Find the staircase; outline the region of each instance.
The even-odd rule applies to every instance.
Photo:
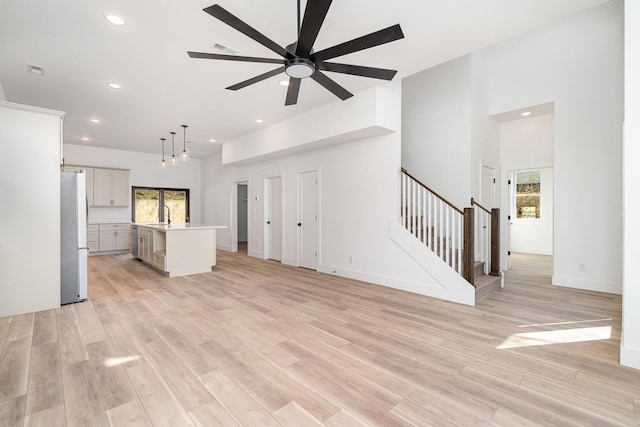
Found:
[[[499,266],[499,209],[488,210],[471,198],[471,207],[460,209],[436,193],[411,175],[403,168],[401,184],[401,212],[402,226],[416,239],[428,248],[470,285],[475,288],[475,299],[476,303],[502,287],[502,276]]]

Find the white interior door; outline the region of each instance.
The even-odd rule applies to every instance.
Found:
[[[312,171],[298,174],[298,210],[299,214],[297,226],[298,226],[298,266],[315,270],[317,270],[318,236],[318,198],[317,171]]]
[[[266,188],[267,192],[266,226],[267,258],[274,260],[281,261],[282,243],[282,182],[281,177],[267,178]]]
[[[487,209],[491,209],[495,207],[495,197],[496,193],[495,189],[496,185],[495,180],[495,171],[493,168],[482,165],[480,204]]]
[[[515,216],[515,193],[516,189],[515,176],[515,171],[510,171],[508,174],[508,193],[509,213],[507,217],[508,221],[507,232],[507,269],[511,269],[511,248],[512,244],[511,240],[513,223]]]

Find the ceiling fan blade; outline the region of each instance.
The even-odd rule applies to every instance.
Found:
[[[340,44],[323,50],[311,55],[310,59],[315,62],[323,61],[380,45],[400,39],[404,38],[404,35],[399,24],[395,25],[369,34]]]
[[[384,69],[378,68],[345,64],[326,62],[321,62],[317,65],[320,70],[340,73],[373,78],[387,80],[392,80],[397,72],[397,70]]]
[[[276,64],[283,64],[283,59],[266,58],[250,57],[234,55],[227,55],[207,53],[196,52],[192,52],[188,51],[187,54],[192,58],[212,59],[221,60],[227,60],[247,62],[271,63]]]
[[[265,73],[247,80],[231,86],[230,86],[225,89],[232,90],[238,90],[248,86],[266,79],[281,73],[284,72],[285,67],[283,66]]]
[[[353,96],[353,95],[333,80],[324,74],[318,71],[311,75],[312,79],[324,87],[342,100],[345,100]]]
[[[291,55],[285,50],[285,49],[255,29],[226,10],[217,4],[215,4],[204,9],[203,10],[207,13],[239,31],[276,53],[285,58]]]
[[[301,79],[293,77],[289,79],[289,84],[288,88],[285,102],[285,106],[291,105],[295,105],[297,102],[300,87]]]
[[[307,57],[310,53],[331,4],[333,0],[308,0],[306,6],[304,16],[298,37],[298,41],[296,49],[296,56]]]

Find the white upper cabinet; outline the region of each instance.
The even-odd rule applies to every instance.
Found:
[[[93,170],[93,206],[129,206],[129,171],[125,170],[118,170],[95,168]]]

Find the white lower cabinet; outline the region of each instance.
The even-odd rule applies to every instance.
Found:
[[[130,243],[130,226],[126,223],[110,223],[108,224],[97,224],[98,232],[97,252],[122,251],[130,250],[131,241]]]
[[[150,230],[140,227],[138,229],[138,258],[143,261],[149,263],[153,263],[153,234]]]
[[[165,233],[139,226],[138,229],[138,258],[147,264],[150,265],[163,272],[167,271],[166,257],[164,249],[165,241]]]
[[[94,253],[99,251],[99,229],[97,224],[88,224],[87,227],[87,246],[91,252],[89,253]]]

